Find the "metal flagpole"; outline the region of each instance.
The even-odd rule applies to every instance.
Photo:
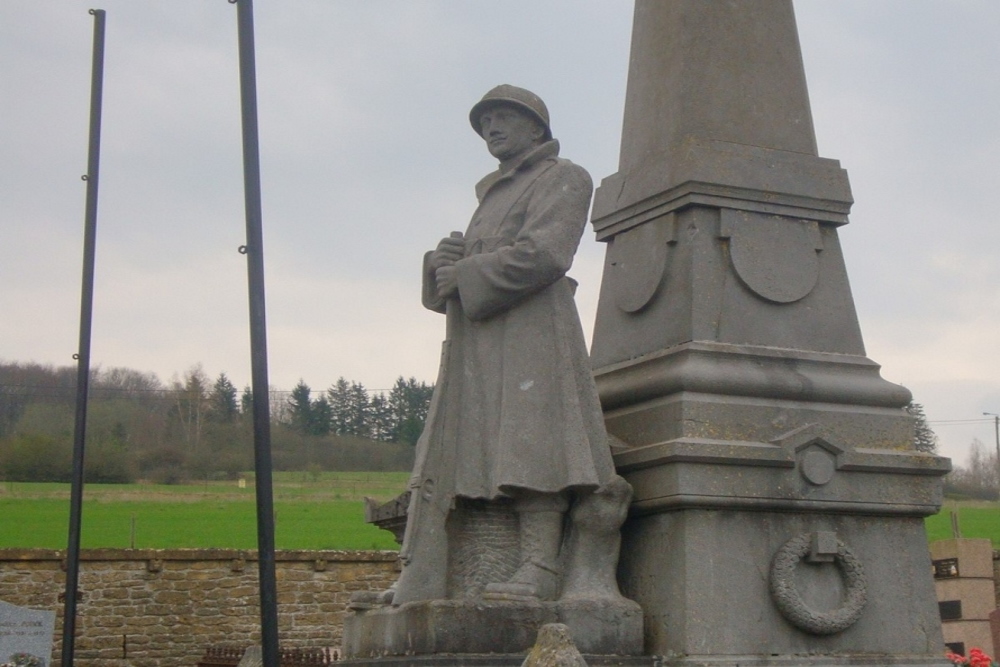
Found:
[[[266,333],[263,248],[254,39],[253,12],[252,0],[228,0],[237,5],[245,199],[247,244],[239,249],[248,257],[248,272],[252,379],[260,602],[263,666],[279,667],[279,660],[272,479]]]
[[[98,193],[105,23],[105,10],[92,9],[88,12],[94,16],[94,27],[88,159],[87,172],[83,177],[87,184],[85,213],[84,255],[78,352],[73,356],[77,361],[77,383],[69,531],[66,561],[66,579],[61,666],[72,667],[74,658],[77,596],[84,475],[84,455],[90,367],[90,357]]]

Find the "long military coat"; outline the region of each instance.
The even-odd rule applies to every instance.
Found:
[[[609,481],[614,471],[601,411],[573,295],[575,283],[566,277],[585,227],[593,186],[586,170],[558,156],[559,144],[553,140],[536,148],[505,173],[493,172],[477,184],[478,207],[465,234],[464,258],[455,263],[459,297],[448,305],[449,333],[443,365],[425,432],[418,445],[414,482],[428,476],[460,497],[495,499],[519,488],[545,492],[592,489]],[[444,313],[446,304],[436,296],[434,276],[428,267],[429,252],[425,260],[423,299],[428,308]],[[428,450],[441,446],[454,461],[447,474],[425,468],[443,465]]]

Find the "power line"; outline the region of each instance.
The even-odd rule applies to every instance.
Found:
[[[112,387],[98,387],[90,386],[88,395],[98,400],[129,400],[145,402],[155,401],[196,400],[209,400],[214,393],[210,390],[204,391],[200,396],[183,389],[128,389]],[[0,385],[0,402],[7,401],[38,403],[53,403],[72,402],[75,395],[75,389],[71,387],[58,387],[31,385]],[[292,394],[291,390],[272,390],[270,395],[283,400]]]
[[[47,394],[53,396],[75,396],[75,386],[64,386],[25,384],[8,384],[0,383],[0,395],[5,389],[20,390],[29,390],[22,395],[32,395],[33,398],[37,398],[39,394]],[[147,394],[168,395],[189,393],[186,388],[137,388],[103,387],[91,385],[90,389],[91,393],[130,395],[137,394]],[[390,393],[393,388],[364,388],[365,393],[370,394]],[[268,390],[272,394],[290,395],[294,390],[272,388]],[[207,387],[203,395],[208,395],[212,393],[212,389]],[[326,393],[326,390],[318,390],[318,393]]]
[[[994,419],[971,418],[973,419],[943,420],[936,420],[926,422],[930,424],[960,425],[987,423],[992,423]]]

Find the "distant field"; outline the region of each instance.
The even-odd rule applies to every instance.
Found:
[[[82,548],[256,548],[255,491],[251,482],[241,489],[236,482],[214,482],[192,485],[86,485],[85,490],[81,539]],[[388,500],[405,489],[408,473],[279,473],[275,475],[274,491],[276,520],[275,539],[277,549],[397,549],[391,534],[363,522],[363,496]],[[65,549],[68,531],[69,484],[0,483],[0,547]]]
[[[958,513],[961,536],[967,538],[987,538],[991,539],[994,549],[1000,549],[1000,503],[994,502],[970,502],[957,503],[947,502],[939,514],[929,517],[925,522],[929,540],[933,541],[952,538],[950,512],[954,511]]]
[[[83,511],[82,548],[256,548],[255,492],[251,478],[243,489],[235,481],[180,485],[86,485]],[[408,473],[353,473],[275,473],[274,488],[276,519],[276,546],[280,549],[393,549],[398,548],[390,534],[363,522],[363,497],[389,500],[405,489]],[[69,486],[65,484],[0,483],[0,547],[65,549],[68,534]],[[958,511],[962,537],[990,538],[995,548],[1000,548],[1000,503],[948,503],[941,513],[925,520],[930,541],[952,537],[949,511]]]

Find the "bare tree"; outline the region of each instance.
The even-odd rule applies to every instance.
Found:
[[[209,380],[201,365],[197,364],[185,372],[183,384],[175,378],[171,387],[174,397],[174,414],[179,425],[185,442],[190,449],[195,450],[200,449],[204,419],[208,410],[208,394]]]
[[[958,466],[946,477],[946,491],[952,494],[957,494],[980,499],[994,500],[1000,497],[1000,482],[998,482],[998,473],[996,455],[976,437],[970,445],[967,466]]]

